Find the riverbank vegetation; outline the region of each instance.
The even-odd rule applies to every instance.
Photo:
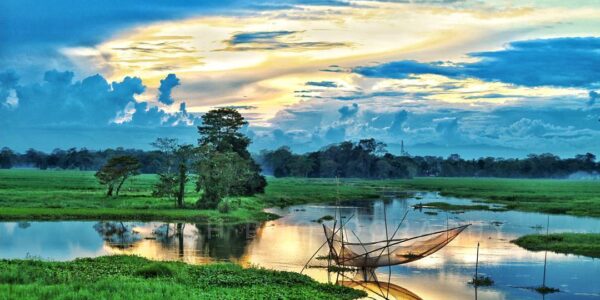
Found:
[[[98,183],[91,171],[65,171],[22,169],[0,170],[0,220],[55,220],[76,219],[99,220],[148,220],[231,223],[259,221],[271,219],[273,215],[263,212],[263,208],[312,203],[332,203],[338,200],[360,200],[378,198],[383,194],[404,195],[411,191],[438,191],[445,195],[475,199],[479,202],[470,207],[462,204],[459,209],[450,204],[438,207],[447,210],[488,209],[486,204],[494,203],[503,204],[509,209],[571,215],[600,217],[600,185],[596,181],[574,180],[535,180],[455,178],[417,178],[409,180],[388,180],[269,178],[265,193],[252,196],[234,196],[225,198],[226,209],[199,209],[194,206],[201,192],[195,192],[194,180],[187,181],[183,208],[176,208],[172,200],[152,196],[152,191],[158,180],[158,175],[142,174],[125,181],[119,198],[106,197],[104,187]]]
[[[530,251],[544,251],[546,250],[559,253],[581,255],[596,258],[600,258],[600,233],[554,233],[549,235],[543,234],[533,234],[520,237],[512,242]]]
[[[367,296],[364,292],[345,287],[318,283],[307,276],[296,273],[253,268],[246,269],[234,264],[214,264],[202,266],[191,265],[179,262],[152,262],[146,259],[134,256],[106,256],[106,257],[79,259],[69,262],[48,262],[37,260],[0,260],[0,294],[10,299],[190,299],[305,299],[309,298],[328,299],[353,299]]]

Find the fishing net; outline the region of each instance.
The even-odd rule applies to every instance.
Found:
[[[331,257],[338,265],[363,268],[373,268],[391,265],[403,264],[418,260],[434,253],[444,247],[460,234],[465,229],[470,225],[465,225],[441,231],[434,232],[414,237],[402,239],[393,239],[366,243],[358,242],[348,242],[347,239],[343,239],[339,230],[335,232],[327,226],[323,225],[328,245],[329,243]]]

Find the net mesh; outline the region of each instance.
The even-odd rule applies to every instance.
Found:
[[[335,232],[327,226],[323,225],[328,244],[330,248],[332,259],[339,265],[364,268],[373,268],[391,265],[403,264],[418,260],[434,253],[444,247],[460,234],[460,233],[470,225],[461,226],[410,238],[387,240],[365,243],[353,243],[345,241],[338,232]]]

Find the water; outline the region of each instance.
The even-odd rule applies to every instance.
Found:
[[[413,236],[468,223],[473,224],[447,246],[433,255],[406,265],[393,266],[391,270],[394,296],[412,299],[476,299],[543,299],[541,295],[525,287],[540,286],[542,279],[544,253],[527,251],[509,242],[522,235],[532,233],[544,233],[547,215],[538,213],[474,211],[448,213],[428,208],[413,210],[414,204],[443,201],[458,204],[471,204],[472,201],[441,196],[435,193],[419,193],[407,199],[392,198],[374,201],[343,202],[339,210],[346,219],[353,215],[347,226],[363,241],[379,240],[385,238],[384,207],[387,212],[389,231],[393,231],[406,211],[410,211],[406,220],[399,231],[398,237]],[[321,216],[336,214],[336,207],[328,205],[303,205],[270,210],[285,217],[260,224],[247,224],[232,226],[211,226],[207,225],[125,222],[0,222],[0,258],[35,257],[52,260],[69,260],[79,257],[92,257],[111,254],[134,254],[158,260],[178,260],[198,264],[219,261],[232,261],[246,266],[257,265],[274,269],[299,272],[308,259],[324,241],[322,225],[313,221]],[[559,288],[561,292],[544,296],[546,299],[596,299],[600,297],[600,260],[579,256],[550,253],[548,254],[547,285]],[[550,217],[550,232],[600,232],[600,219],[554,215]],[[479,273],[490,276],[495,282],[494,287],[474,289],[466,283],[473,277],[477,241],[481,243]],[[329,278],[323,269],[309,268],[305,273],[320,281],[326,282]],[[388,267],[377,268],[378,280],[387,281]]]

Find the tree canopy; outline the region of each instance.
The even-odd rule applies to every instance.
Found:
[[[135,157],[127,156],[117,156],[110,159],[95,175],[101,184],[107,185],[107,196],[113,196],[113,191],[116,187],[115,196],[118,196],[123,183],[130,177],[139,174],[139,170],[141,166],[139,162]]]
[[[202,117],[203,125],[198,127],[200,136],[199,143],[199,160],[196,166],[198,176],[197,189],[203,191],[202,197],[198,202],[198,206],[204,208],[216,208],[220,200],[227,196],[252,195],[256,193],[262,193],[267,183],[258,164],[253,160],[247,148],[250,143],[250,139],[240,132],[241,128],[247,124],[241,114],[232,108],[218,108],[208,112]]]

